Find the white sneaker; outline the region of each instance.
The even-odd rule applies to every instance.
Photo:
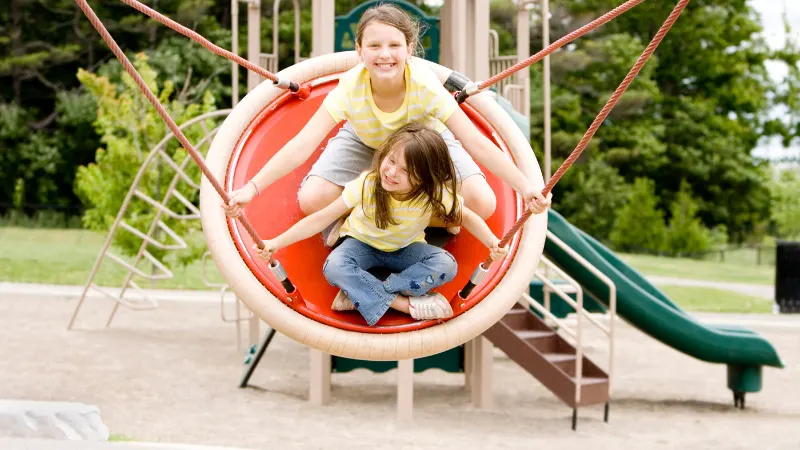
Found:
[[[341,289],[337,294],[330,308],[335,311],[349,311],[357,309],[354,304],[350,298],[344,293]]]
[[[414,319],[421,320],[443,319],[453,316],[453,312],[449,303],[441,293],[433,292],[419,297],[409,297],[409,308],[410,314]]]

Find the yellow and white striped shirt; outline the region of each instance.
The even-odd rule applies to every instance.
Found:
[[[360,64],[341,75],[338,86],[325,97],[323,105],[336,122],[347,120],[363,143],[372,148],[377,148],[392,134],[405,124],[418,122],[440,133],[446,129],[444,124],[458,106],[454,98],[447,91],[434,73],[420,61],[410,58],[405,67],[405,76],[406,94],[402,106],[395,111],[387,113],[379,109],[374,103],[369,74],[364,65]]]
[[[342,226],[340,232],[341,236],[350,236],[380,251],[389,252],[398,250],[416,242],[425,242],[425,228],[429,225],[432,215],[432,208],[424,209],[427,199],[423,198],[412,201],[399,201],[390,197],[389,204],[393,218],[397,225],[389,223],[386,229],[379,229],[375,221],[375,208],[373,199],[374,185],[376,181],[376,176],[365,171],[361,176],[345,185],[342,197],[347,206],[354,209]],[[443,187],[442,203],[448,208],[452,207],[454,200],[453,196],[447,189]],[[460,208],[464,201],[460,196],[456,196]]]

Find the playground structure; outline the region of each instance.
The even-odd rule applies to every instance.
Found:
[[[613,376],[613,326],[618,302],[622,315],[644,331],[679,350],[704,360],[729,364],[728,380],[737,406],[744,407],[744,393],[759,391],[761,365],[781,366],[781,362],[769,344],[747,330],[704,327],[696,323],[631,269],[621,264],[608,250],[573,228],[552,211],[548,216],[543,271],[531,266],[528,281],[534,276],[540,282],[541,298],[536,298],[531,285],[528,293],[518,297],[504,292],[505,303],[495,302],[503,312],[484,326],[485,333],[459,347],[462,335],[435,341],[442,348],[428,348],[405,355],[397,353],[373,358],[397,360],[400,374],[398,407],[401,416],[410,416],[411,375],[415,368],[415,357],[451,348],[467,377],[476,404],[487,407],[491,402],[489,394],[492,346],[497,346],[573,408],[573,428],[579,406],[605,402],[607,416]],[[162,213],[174,219],[192,220],[202,215],[173,188],[160,202],[138,191],[136,178],[125,204],[136,197],[150,204],[159,211],[147,234],[125,225],[123,205],[83,293],[92,287],[92,277],[106,255],[116,262],[127,264],[106,252],[117,229],[122,228],[142,238],[142,246],[133,264],[128,264],[129,271],[115,305],[109,325],[120,304],[135,308],[143,306],[124,299],[127,288],[139,289],[132,279],[134,275],[156,279],[169,276],[169,269],[155,260],[146,249],[149,244],[162,249],[181,248],[180,238],[159,221]],[[441,12],[439,62],[476,80],[489,78],[490,31],[488,27],[488,0],[472,0],[461,2],[445,2]],[[346,371],[348,366],[369,364],[352,358],[344,359],[311,349],[311,401],[322,404],[327,400],[331,370]],[[312,57],[331,54],[339,41],[330,35],[340,26],[334,27],[332,2],[312,0],[314,35],[312,45]],[[581,336],[585,320],[599,327],[609,336],[607,365],[604,370],[585,356]],[[262,66],[271,64],[270,56],[261,54],[256,37],[260,4],[251,1],[248,5],[248,60]],[[517,71],[515,83],[506,85],[501,92],[512,97],[512,105],[527,113],[528,86],[527,71]],[[518,15],[518,62],[527,59],[528,2],[523,2]],[[573,331],[550,310],[552,293],[576,312],[577,329]],[[607,310],[610,327],[606,327],[585,309],[588,299],[597,310]],[[162,273],[153,277],[136,268],[142,259],[160,267]],[[252,372],[274,334],[274,329],[268,332],[247,373]],[[181,175],[183,166],[173,165],[176,174],[172,187],[182,180],[196,190],[199,183]],[[158,228],[179,243],[170,246],[152,237]],[[488,93],[473,96],[468,103],[483,103],[485,108],[497,110],[497,105],[489,106]],[[143,165],[141,175],[162,154],[157,146]],[[185,210],[177,212],[166,207],[172,195],[179,200]],[[248,75],[248,89],[254,89],[260,85],[259,75],[251,71]],[[252,100],[251,118],[264,107]],[[653,321],[654,314],[672,313],[665,321]],[[545,161],[545,177],[549,178],[549,152]],[[635,304],[647,301],[644,314]],[[501,136],[501,142],[512,139],[513,132]],[[79,310],[83,297],[70,322],[72,326]],[[251,326],[251,343],[258,328]],[[210,140],[216,132],[216,128],[205,135]],[[353,355],[372,355],[357,349]],[[279,89],[265,84],[262,91]],[[301,60],[295,44],[295,62]],[[697,337],[703,341],[698,345],[691,344]],[[689,334],[680,329],[691,325]],[[152,307],[155,303],[146,301],[144,306]],[[625,3],[634,6],[642,0]],[[238,103],[238,94],[235,90],[234,101]],[[205,195],[213,195],[207,186]],[[289,70],[280,74],[297,74]],[[218,198],[209,202],[219,205]],[[234,42],[234,54],[239,43]]]

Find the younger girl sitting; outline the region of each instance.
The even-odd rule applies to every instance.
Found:
[[[345,185],[342,195],[328,206],[304,218],[276,238],[264,241],[265,248],[257,253],[265,261],[279,249],[315,235],[336,219],[350,213],[340,231],[343,241],[334,249],[325,262],[323,272],[328,282],[340,289],[332,305],[333,310],[357,309],[370,326],[375,325],[390,307],[420,320],[449,318],[454,314],[448,302],[440,293],[430,291],[454,279],[457,272],[457,262],[446,250],[425,243],[425,229],[434,217],[453,227],[461,225],[491,250],[491,258],[497,259],[507,255],[508,247],[498,248],[499,240],[480,217],[464,205],[457,193],[457,176],[447,145],[439,133],[416,123],[404,126],[386,140],[375,153],[371,170]],[[381,266],[393,272],[384,282],[380,280],[367,270]]]

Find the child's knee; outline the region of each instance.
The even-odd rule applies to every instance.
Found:
[[[298,194],[298,201],[301,211],[306,215],[312,214],[326,207],[338,198],[341,194],[343,188],[321,178],[314,176],[310,176],[302,186]]]
[[[445,251],[432,255],[432,259],[429,263],[434,269],[435,280],[431,280],[431,284],[440,285],[444,284],[454,279],[457,273],[457,263],[452,255]]]
[[[476,179],[469,183],[465,183],[462,192],[466,206],[484,220],[490,217],[495,211],[497,203],[495,193],[488,184],[482,177],[470,177],[468,180]]]
[[[309,215],[324,208],[326,205],[322,204],[324,199],[320,199],[320,197],[314,194],[311,189],[307,189],[305,186],[298,192],[298,202],[300,208],[304,215]]]
[[[329,283],[334,284],[341,280],[346,272],[346,268],[349,262],[347,256],[345,255],[335,253],[331,253],[325,261],[323,268],[323,275]]]

